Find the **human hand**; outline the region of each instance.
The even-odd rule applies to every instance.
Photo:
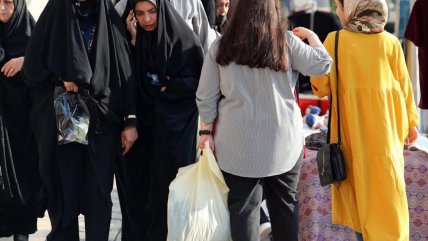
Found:
[[[63,81],[64,87],[65,87],[67,92],[76,92],[77,94],[78,90],[78,86],[74,83],[76,82],[68,81]]]
[[[165,92],[166,90],[166,86],[162,86],[160,89],[160,92]],[[166,78],[165,76],[166,80],[170,81],[169,80],[171,79],[170,76],[166,76]]]
[[[130,33],[132,38],[131,42],[134,46],[135,44],[136,37],[137,31],[137,21],[134,14],[133,10],[131,10],[128,15],[126,19],[126,26],[129,33]]]
[[[308,38],[309,36],[316,35],[314,32],[306,28],[302,27],[297,27],[292,30],[293,34],[300,38],[302,40],[304,40]]]
[[[14,77],[17,73],[21,71],[23,65],[24,59],[24,57],[17,57],[19,58],[14,58],[5,63],[1,69],[1,72],[7,77]]]
[[[134,143],[138,138],[138,133],[136,127],[127,127],[122,131],[121,136],[121,141],[123,152],[122,150],[122,155],[126,155],[129,151],[133,145]]]
[[[408,148],[409,147],[415,144],[416,141],[418,137],[418,131],[416,127],[413,127],[409,129],[409,132],[407,138],[405,140],[405,144]]]
[[[213,141],[213,136],[211,135],[202,135],[200,138],[198,145],[201,150],[204,150],[205,146],[205,142],[208,141],[210,149],[211,149],[213,152],[215,148],[214,139]]]

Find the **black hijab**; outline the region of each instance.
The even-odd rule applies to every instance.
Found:
[[[92,2],[97,2],[97,24],[94,47],[95,63],[92,67],[83,41],[77,15],[73,5],[77,0],[50,0],[41,15],[33,32],[26,55],[26,59],[23,70],[26,82],[31,87],[54,86],[52,79],[74,81],[80,88],[87,87],[95,99],[117,114],[122,115],[135,114],[135,109],[132,91],[134,82],[129,47],[125,35],[125,30],[120,17],[115,10],[110,0],[86,0]],[[127,88],[129,92],[122,91]]]
[[[207,16],[208,17],[208,21],[211,27],[214,27],[216,20],[216,0],[201,0]]]
[[[35,22],[31,15],[27,10],[25,0],[14,0],[14,4],[15,8],[13,13],[10,19],[7,23],[0,23],[0,63],[4,62],[12,58],[24,56],[26,47],[31,34],[31,30],[34,28]],[[0,64],[1,68],[2,64]]]
[[[135,1],[137,0],[126,0],[126,5],[121,17],[124,24],[126,25],[126,19],[128,16],[130,12],[130,11],[134,9]]]
[[[157,28],[151,32],[146,31],[137,24],[136,51],[136,70],[137,80],[140,82],[144,93],[144,85],[148,85],[149,80],[147,76],[147,72],[155,72],[158,76],[161,85],[168,85],[166,77],[170,75],[171,79],[189,76],[194,76],[199,78],[203,62],[203,49],[197,37],[192,30],[188,27],[183,19],[173,7],[169,1],[165,0],[156,0],[158,15]],[[145,0],[152,3],[154,0],[150,1]],[[146,101],[150,101],[151,97]]]
[[[0,147],[0,163],[2,179],[0,182],[4,185],[3,190],[0,191],[0,205],[2,212],[15,210],[13,204],[18,204],[22,205],[30,200],[38,189],[40,184],[38,176],[37,161],[37,150],[31,133],[28,125],[28,111],[31,104],[28,100],[27,92],[22,80],[21,75],[18,74],[13,77],[8,78],[2,73],[0,73],[0,137],[2,140]],[[0,22],[0,68],[10,59],[24,56],[27,45],[35,22],[31,15],[27,10],[25,0],[14,0],[14,11],[11,17],[7,23]],[[21,187],[18,182],[23,182]],[[4,225],[1,221],[0,225]]]

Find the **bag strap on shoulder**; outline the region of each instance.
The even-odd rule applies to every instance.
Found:
[[[336,30],[335,41],[335,54],[334,52],[335,57],[334,61],[335,61],[336,82],[336,95],[337,115],[337,125],[338,135],[337,144],[340,145],[341,143],[340,121],[340,117],[339,100],[339,81],[338,60],[338,52],[339,36],[340,30],[338,30],[337,32]],[[331,93],[330,97],[329,118],[328,122],[327,143],[330,143],[331,120],[332,108],[333,99],[333,95]]]

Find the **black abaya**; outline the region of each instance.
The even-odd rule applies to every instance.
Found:
[[[120,132],[124,126],[123,119],[128,116],[135,115],[135,84],[130,52],[123,25],[110,0],[88,0],[85,4],[91,4],[96,1],[95,25],[91,24],[92,19],[85,19],[85,14],[78,14],[82,7],[77,8],[72,0],[50,0],[42,13],[34,30],[29,45],[23,70],[26,83],[30,88],[33,101],[37,104],[32,108],[30,117],[40,154],[40,168],[42,179],[49,196],[48,209],[52,225],[52,230],[47,240],[62,240],[64,236],[72,240],[76,235],[66,235],[66,229],[75,222],[79,213],[84,213],[85,220],[87,240],[105,240],[105,228],[100,223],[110,223],[111,209],[111,194],[113,179],[114,167],[120,155]],[[91,119],[88,136],[88,146],[77,144],[70,147],[75,152],[84,153],[80,155],[73,155],[74,161],[66,162],[70,157],[68,147],[58,146],[55,114],[53,103],[55,86],[62,85],[63,80],[76,82],[80,91],[90,95],[88,103]],[[80,32],[85,29],[85,23],[96,27],[92,43]],[[98,213],[90,212],[91,206],[100,208]],[[70,164],[69,168],[77,171],[69,171],[66,163]],[[99,231],[103,235],[93,235]],[[86,186],[94,187],[87,191]],[[89,178],[85,173],[92,173]]]
[[[1,200],[8,200],[13,193],[12,201],[0,204],[0,237],[9,236],[13,234],[29,234],[34,233],[37,229],[37,219],[39,208],[43,206],[42,201],[42,191],[41,182],[38,171],[38,157],[37,148],[29,123],[29,113],[31,105],[28,91],[19,72],[13,77],[6,77],[4,73],[0,73],[0,109],[2,145],[0,166],[2,171],[3,181],[5,181],[5,190],[0,191]],[[31,15],[27,10],[24,0],[14,0],[15,11],[7,23],[0,23],[0,53],[0,69],[5,64],[12,59],[24,56],[28,41],[35,23]]]
[[[136,68],[136,73],[139,89],[137,101],[137,110],[139,122],[139,138],[129,153],[125,158],[118,172],[119,191],[123,216],[123,233],[122,240],[131,241],[146,241],[166,240],[167,230],[167,208],[168,188],[171,181],[175,178],[178,168],[194,163],[196,154],[196,134],[198,114],[195,99],[195,95],[203,62],[203,50],[197,37],[171,5],[170,1],[158,0],[158,28],[152,32],[147,32],[138,26],[135,50]],[[160,85],[152,84],[152,79],[148,77],[148,73],[157,75]],[[166,87],[165,92],[159,92],[162,85]]]

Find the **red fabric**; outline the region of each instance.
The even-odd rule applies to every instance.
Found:
[[[422,109],[428,109],[428,13],[428,0],[418,0],[414,5],[404,36],[408,39],[412,41],[415,45],[419,47],[419,69],[421,98],[418,106]]]
[[[299,105],[301,109],[302,116],[306,115],[305,114],[305,111],[309,105],[321,107],[321,111],[320,115],[324,115],[329,108],[329,104],[327,99],[318,100],[316,99],[302,99],[302,97],[299,101]]]

